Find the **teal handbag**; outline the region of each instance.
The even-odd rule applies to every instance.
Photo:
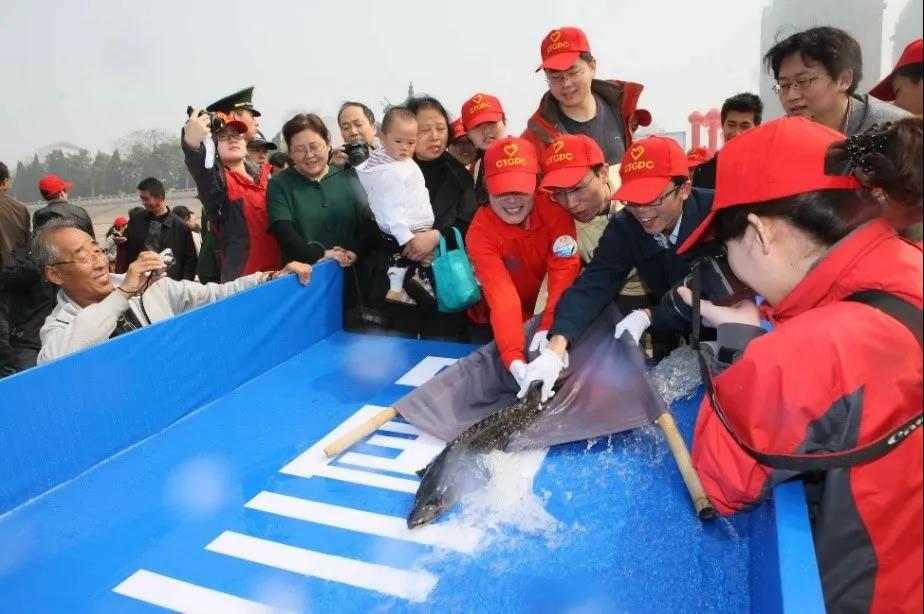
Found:
[[[453,227],[454,234],[458,248],[454,250],[447,250],[445,238],[441,234],[438,246],[435,251],[435,257],[431,264],[435,282],[435,291],[438,310],[444,313],[452,313],[459,312],[478,302],[481,298],[481,292],[475,277],[473,269],[466,253],[462,236],[458,229]]]

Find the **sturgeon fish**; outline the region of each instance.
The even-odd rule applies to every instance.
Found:
[[[417,472],[422,479],[416,495],[413,507],[407,519],[407,526],[411,529],[428,524],[450,509],[466,494],[484,485],[490,477],[488,469],[484,463],[484,455],[494,450],[505,450],[515,435],[535,422],[542,412],[541,402],[541,382],[532,382],[523,399],[486,417],[472,425],[451,442],[423,469]]]

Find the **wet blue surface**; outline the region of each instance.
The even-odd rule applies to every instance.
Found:
[[[299,478],[278,471],[367,403],[386,406],[410,390],[394,382],[426,356],[458,357],[469,352],[469,346],[335,334],[167,429],[0,519],[0,612],[128,612],[161,610],[111,590],[140,569],[269,605],[322,612],[427,611],[556,612],[575,607],[582,612],[724,612],[748,610],[748,517],[702,523],[697,520],[662,435],[654,427],[551,449],[535,479],[534,492],[546,499],[545,509],[558,521],[557,527],[535,535],[505,527],[473,555],[450,552],[419,544],[296,520],[243,507],[261,490],[398,517],[407,515],[413,495],[321,477]],[[227,530],[307,549],[401,569],[425,570],[438,579],[426,602],[418,603],[355,586],[309,577],[205,550],[206,545]],[[675,405],[676,419],[688,437],[698,403],[693,400]],[[373,455],[394,456],[394,450],[365,445],[357,450]]]

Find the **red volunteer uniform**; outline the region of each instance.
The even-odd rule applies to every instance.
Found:
[[[549,330],[557,303],[563,291],[571,286],[580,269],[574,220],[570,215],[539,193],[525,227],[505,223],[487,206],[481,207],[475,215],[467,237],[469,255],[488,304],[491,324],[503,363],[507,367],[514,360],[524,360],[522,323],[532,317],[543,278],[548,274],[548,302],[538,330]]]
[[[491,145],[484,158],[486,178],[492,196],[507,193],[535,193],[534,206],[523,224],[511,224],[502,220],[489,205],[483,205],[475,215],[466,238],[469,255],[489,308],[491,325],[503,364],[508,367],[513,360],[524,360],[524,341],[522,324],[533,316],[535,305],[544,277],[548,274],[548,303],[538,330],[547,330],[551,324],[555,308],[562,292],[572,284],[580,269],[574,220],[566,211],[552,203],[542,192],[537,192],[538,163],[535,150],[529,142],[522,139],[506,138]]]
[[[863,226],[836,244],[777,305],[763,309],[774,330],[750,340],[740,358],[714,379],[715,393],[731,427],[746,445],[765,454],[787,455],[829,453],[855,449],[884,437],[920,413],[922,405],[922,351],[916,339],[901,323],[875,308],[843,299],[860,290],[888,291],[919,308],[924,304],[921,249],[901,239],[887,222],[878,219]],[[724,515],[750,508],[769,496],[773,486],[795,477],[805,478],[814,504],[813,533],[826,602],[830,611],[922,612],[922,432],[919,428],[884,455],[869,462],[812,475],[763,465],[741,447],[721,422],[707,394],[696,422],[692,457],[707,493]],[[685,251],[708,231],[716,210],[826,189],[860,189],[854,178],[824,176],[824,152],[844,136],[802,118],[786,118],[763,125],[727,144],[720,159],[713,213],[680,249]]]

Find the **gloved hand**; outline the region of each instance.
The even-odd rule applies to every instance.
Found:
[[[622,336],[624,332],[629,332],[636,344],[640,342],[641,337],[651,324],[651,322],[645,310],[635,310],[625,317],[616,325],[614,337],[618,339]]]
[[[509,370],[519,387],[518,398],[521,398],[525,393],[529,386],[530,380],[527,379],[527,366],[522,360],[515,360],[510,363]]]
[[[540,352],[547,348],[549,342],[547,330],[541,330],[535,333],[528,348],[529,352]]]
[[[547,348],[542,350],[539,356],[527,365],[526,376],[526,386],[518,393],[518,398],[522,398],[525,394],[529,384],[534,381],[542,381],[541,401],[545,402],[554,395],[552,388],[566,365],[567,359],[563,360],[553,351]]]

